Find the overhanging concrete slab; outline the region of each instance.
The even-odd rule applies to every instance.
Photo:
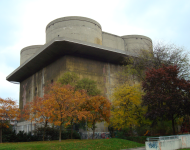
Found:
[[[127,54],[125,51],[114,49],[99,45],[95,44],[72,39],[68,38],[58,38],[60,37],[56,38],[50,42],[44,45],[40,48],[38,53],[25,62],[15,70],[9,75],[7,76],[6,80],[14,82],[20,82],[22,81],[33,74],[57,59],[65,55],[75,55],[84,56],[96,59],[100,59],[104,61],[111,62],[117,62],[121,61],[122,58],[128,55],[133,56],[131,54]]]

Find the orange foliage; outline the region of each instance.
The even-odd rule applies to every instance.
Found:
[[[77,121],[83,119],[81,118],[86,118],[86,116],[89,112],[83,109],[82,108],[83,105],[87,98],[87,96],[86,92],[82,91],[75,91],[74,87],[73,87],[69,85],[62,85],[58,83],[54,83],[49,89],[49,92],[46,91],[45,93],[47,93],[47,100],[45,101],[45,105],[50,111],[49,110],[50,116],[50,122],[54,123],[56,125],[60,126],[60,134],[59,139],[61,142],[61,129],[63,124],[67,125],[71,124],[72,125]]]
[[[45,106],[50,110],[49,112],[51,117],[50,122],[54,123],[56,125],[61,126],[65,121],[65,120],[69,114],[68,110],[69,110],[70,103],[68,102],[72,99],[74,91],[74,90],[71,86],[65,85],[67,86],[61,86],[61,84],[55,83],[55,84],[51,86],[49,93],[47,95],[47,100],[45,102]]]
[[[61,135],[62,125],[66,125],[65,126],[69,125],[73,126],[73,124],[78,122],[82,120],[83,119],[88,119],[89,123],[90,121],[93,126],[93,129],[95,129],[95,123],[103,121],[105,121],[109,122],[110,112],[110,104],[109,100],[102,96],[98,96],[90,97],[87,94],[85,90],[76,91],[75,88],[69,85],[62,85],[58,83],[54,83],[46,87],[45,90],[43,98],[37,97],[31,102],[25,105],[23,117],[27,120],[31,120],[32,121],[34,120],[41,123],[43,122],[47,122],[54,123],[54,125],[60,126],[59,140],[61,141]],[[72,130],[71,132],[71,139],[72,137]]]
[[[88,97],[87,93],[83,90],[81,91],[75,91],[73,94],[72,100],[71,98],[69,102],[69,107],[68,112],[67,121],[71,123],[71,122],[76,123],[79,121],[83,120],[81,119],[86,119],[89,114],[90,114],[88,110],[83,109],[83,107],[85,103],[88,98]]]
[[[19,119],[20,115],[20,111],[17,105],[16,106],[16,102],[9,98],[5,99],[0,98],[0,143],[2,143],[2,129],[3,127],[7,128],[9,127],[5,122],[8,120],[13,120],[17,119],[15,120]]]
[[[9,98],[5,99],[0,98],[0,123],[1,127],[3,126],[7,127],[4,122],[8,120],[17,119],[18,119],[20,115],[20,111],[17,105],[16,106],[16,102]]]
[[[23,110],[23,114],[22,117],[26,119],[25,120],[35,121],[35,122],[44,124],[44,125],[46,124],[47,125],[50,115],[49,110],[44,104],[46,100],[46,96],[42,97],[37,97],[39,96],[35,97],[33,101],[27,103],[24,108]]]
[[[97,122],[101,122],[104,121],[109,122],[110,114],[110,110],[111,104],[108,99],[102,96],[92,96],[94,97],[90,97],[86,102],[86,106],[85,104],[86,110],[90,111],[90,115],[88,117],[88,122],[89,122],[92,124],[93,136],[94,139],[95,125]]]
[[[23,114],[22,117],[26,120],[35,121],[35,123],[39,123],[43,125],[44,129],[43,134],[43,140],[44,142],[45,131],[47,126],[50,119],[50,110],[45,106],[47,98],[48,97],[46,93],[44,96],[45,97],[35,97],[33,101],[27,103],[24,108],[23,110]]]
[[[88,118],[89,121],[93,123],[94,122],[99,122],[104,121],[109,122],[110,114],[110,110],[111,104],[108,99],[102,96],[94,96],[90,98],[86,101],[86,108],[89,112],[90,110],[90,116]]]

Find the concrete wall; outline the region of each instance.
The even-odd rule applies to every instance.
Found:
[[[108,47],[121,50],[125,51],[124,40],[120,37],[119,36],[104,32],[102,32],[102,36],[103,40],[102,45]]]
[[[43,45],[32,45],[34,46],[29,46],[22,49],[20,53],[20,65],[21,65],[27,60],[38,52],[38,49]]]
[[[146,150],[159,150],[157,149],[162,150],[173,150],[180,149],[181,147],[181,140],[179,139],[174,139],[172,140],[167,140],[157,141],[145,142]]]
[[[58,80],[64,73],[68,71],[71,72],[75,72],[80,78],[80,79],[84,78],[88,78],[93,80],[97,82],[98,89],[100,89],[102,94],[105,95],[109,100],[113,90],[113,88],[116,86],[118,82],[117,76],[117,72],[121,71],[122,67],[116,64],[112,64],[110,63],[97,60],[90,58],[81,57],[73,56],[64,56],[34,74],[20,83],[20,103],[19,105],[21,110],[25,104],[30,101],[36,96],[42,96],[43,94],[43,87],[49,83],[50,83],[52,79],[54,82]],[[97,128],[97,132],[107,132],[107,128],[105,126],[104,128],[104,123],[100,123]]]
[[[108,33],[104,32],[102,32],[102,34],[103,40],[102,45],[108,47],[121,50],[128,52],[129,52],[134,55],[139,54],[141,50],[147,50],[151,52],[152,52],[152,40],[149,38],[145,36],[139,35],[132,35],[122,36],[122,37]]]
[[[145,142],[146,150],[173,150],[185,148],[190,148],[190,134],[187,134],[185,135],[168,136],[162,136],[154,138],[155,137],[151,138],[148,139],[156,139],[156,138],[159,140],[155,141],[147,141]]]
[[[46,28],[46,43],[50,42],[52,40],[56,37],[67,37],[83,41],[97,44],[102,45],[102,32],[101,27],[99,23],[91,19],[83,17],[64,17],[55,20],[49,23]]]
[[[19,133],[19,131],[26,131],[24,132],[28,133],[34,130],[35,128],[34,120],[32,123],[29,121],[25,121],[23,122],[19,122],[17,125],[16,129],[16,133]]]

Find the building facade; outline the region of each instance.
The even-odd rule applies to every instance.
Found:
[[[20,83],[20,95],[19,106],[21,110],[26,103],[32,101],[35,96],[43,96],[43,87],[51,82],[57,81],[65,72],[74,72],[81,78],[90,78],[97,82],[97,87],[101,90],[101,94],[105,95],[109,100],[115,86],[117,83],[117,73],[121,71],[122,67],[120,63],[124,57],[129,56],[138,57],[138,53],[143,49],[152,51],[152,40],[146,36],[138,35],[133,35],[119,36],[104,32],[103,32],[100,24],[94,20],[83,17],[64,17],[51,21],[46,28],[46,43],[43,45],[34,45],[23,48],[20,53],[20,66],[6,78],[9,81]],[[19,130],[29,130],[30,123],[18,123]],[[107,128],[103,127],[105,126],[101,122],[95,132],[107,132]]]

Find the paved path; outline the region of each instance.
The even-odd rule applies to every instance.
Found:
[[[139,148],[135,148],[125,149],[121,149],[124,150],[146,150],[145,147],[137,147]]]

